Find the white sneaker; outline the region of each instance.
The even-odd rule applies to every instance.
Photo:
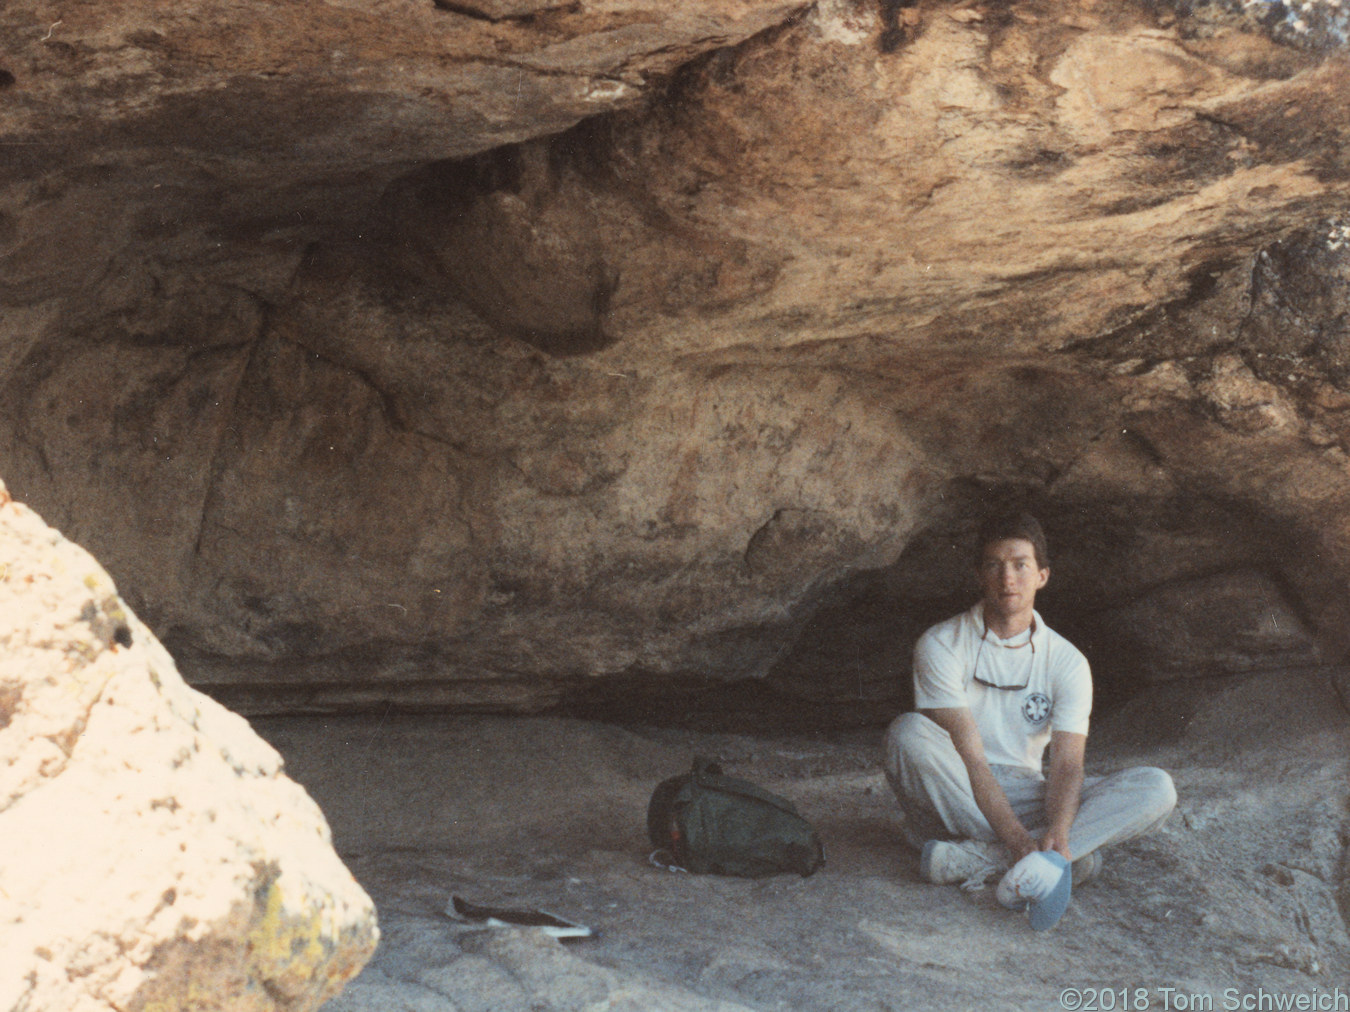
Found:
[[[1010,909],[1027,911],[1031,927],[1035,930],[1047,930],[1055,925],[1069,905],[1073,878],[1068,861],[1059,853],[1052,851],[1033,851],[1018,862],[1004,875],[998,886],[996,895],[999,903]]]
[[[1072,879],[1074,888],[1080,888],[1094,881],[1101,873],[1104,863],[1099,851],[1094,851],[1072,862]]]
[[[955,840],[951,841],[929,840],[924,844],[920,856],[920,876],[925,882],[942,885],[959,883],[965,891],[974,891],[984,888],[987,881],[1008,867],[1008,853],[1001,845],[977,840]]]

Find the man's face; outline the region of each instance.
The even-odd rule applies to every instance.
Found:
[[[992,542],[985,547],[979,567],[978,574],[986,612],[1007,617],[1027,612],[1033,608],[1035,593],[1048,582],[1049,568],[1038,568],[1033,543],[1024,539],[1008,539]]]

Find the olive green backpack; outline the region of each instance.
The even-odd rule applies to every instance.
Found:
[[[817,833],[789,801],[744,780],[725,776],[718,765],[702,757],[695,759],[691,773],[667,779],[657,786],[649,803],[647,817],[649,839],[658,852],[652,857],[658,864],[664,851],[675,865],[690,872],[757,877],[793,871],[806,878],[824,864],[823,848]]]

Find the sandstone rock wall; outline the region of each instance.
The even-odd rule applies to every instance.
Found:
[[[322,706],[398,702],[537,710],[611,682],[619,692],[709,678],[763,677],[810,698],[898,701],[911,630],[965,599],[963,540],[991,503],[1020,502],[1046,515],[1057,551],[1047,610],[1117,682],[1176,670],[1205,646],[1177,624],[1122,638],[1111,617],[1123,607],[1143,625],[1179,592],[1235,629],[1280,628],[1206,672],[1339,656],[1347,621],[1345,293],[1350,68],[1331,21],[1262,31],[1248,4],[1204,7],[1037,0],[1009,5],[709,2],[688,5],[495,3],[309,6],[258,30],[228,32],[229,5],[73,11],[58,24],[11,6],[0,56],[15,102],[0,114],[0,238],[6,250],[0,286],[0,449],[10,483],[101,556],[195,680],[241,706]],[[1270,605],[1221,616],[1246,587]]]

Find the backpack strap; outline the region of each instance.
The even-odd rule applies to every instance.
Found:
[[[649,864],[672,873],[689,873],[687,869],[678,864],[674,855],[669,850],[657,849],[650,854],[648,858]]]

